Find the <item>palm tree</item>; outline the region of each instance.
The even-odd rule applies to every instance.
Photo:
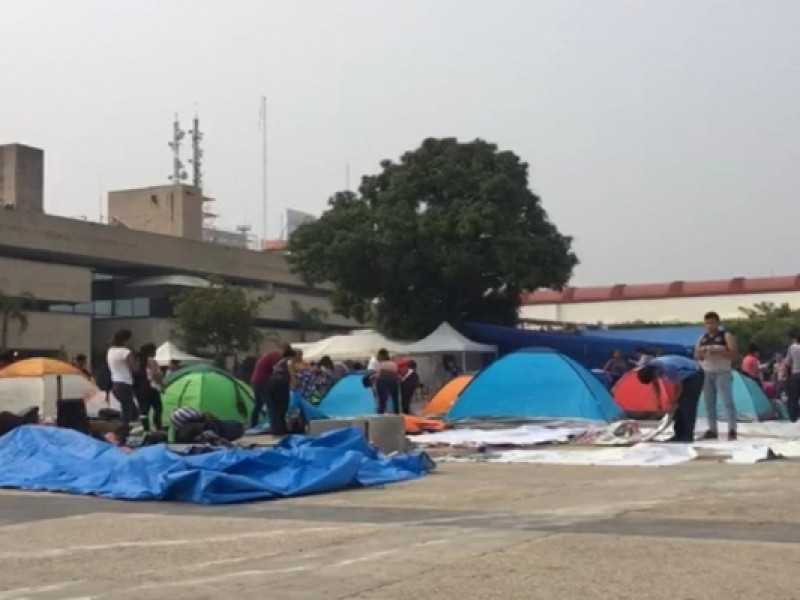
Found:
[[[36,299],[29,293],[24,293],[19,296],[9,296],[0,291],[0,349],[6,349],[8,344],[8,338],[11,325],[16,324],[18,333],[22,334],[28,329],[28,319],[25,310],[31,308]]]
[[[291,307],[293,319],[297,324],[301,343],[306,342],[307,334],[311,332],[323,332],[326,328],[325,322],[328,317],[328,312],[318,308],[304,309],[297,300],[291,300]]]

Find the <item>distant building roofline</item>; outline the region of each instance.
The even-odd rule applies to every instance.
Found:
[[[522,305],[532,305],[578,303],[655,299],[774,293],[800,291],[800,274],[784,276],[747,278],[742,277],[720,280],[692,281],[679,281],[645,284],[619,284],[603,287],[568,287],[561,291],[542,289],[522,294]]]

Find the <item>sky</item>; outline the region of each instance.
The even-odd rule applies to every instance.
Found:
[[[267,96],[269,237],[277,237],[285,208],[320,213],[333,192],[352,186],[364,175],[378,172],[381,159],[395,159],[427,137],[483,138],[520,155],[530,166],[530,184],[559,230],[573,236],[580,263],[571,282],[578,286],[788,274],[800,272],[799,252],[792,250],[800,228],[800,2],[787,0],[167,0],[2,0],[0,26],[0,143],[20,142],[46,151],[45,209],[53,214],[97,220],[108,190],[167,184],[172,165],[168,144],[175,112],[187,129],[196,111],[205,135],[205,191],[216,200],[222,228],[248,223],[262,233],[260,97]]]

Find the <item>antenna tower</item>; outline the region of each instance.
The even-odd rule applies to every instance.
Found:
[[[172,151],[173,157],[173,167],[172,174],[168,179],[175,185],[181,184],[188,177],[181,159],[181,151],[182,141],[185,136],[185,132],[181,130],[178,116],[176,113],[173,125],[173,135],[172,140],[168,144]]]
[[[189,133],[191,137],[192,149],[192,158],[188,161],[192,166],[192,185],[202,192],[203,184],[203,174],[202,169],[204,153],[201,146],[201,142],[203,138],[203,134],[200,130],[199,125],[199,118],[196,114],[193,120],[193,126]]]

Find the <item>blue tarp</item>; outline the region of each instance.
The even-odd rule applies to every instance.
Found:
[[[60,492],[130,500],[164,500],[211,504],[221,504],[281,498],[335,491],[351,487],[380,485],[417,478],[430,469],[431,461],[424,453],[385,457],[372,448],[356,428],[347,428],[331,431],[316,437],[292,436],[286,438],[274,448],[254,450],[228,449],[190,456],[181,455],[171,451],[164,445],[145,447],[129,453],[74,431],[55,427],[23,426],[0,438],[0,487]]]
[[[609,392],[594,375],[569,357],[546,349],[526,349],[504,356],[476,375],[464,389],[446,416],[447,421],[470,419],[503,418],[538,419],[578,419],[608,421],[623,418],[624,414],[614,401]]]
[[[620,340],[633,341],[640,345],[656,348],[660,348],[662,344],[682,346],[686,348],[693,348],[697,341],[705,332],[703,326],[677,326],[671,327],[636,328],[601,330],[584,330],[580,332],[583,336],[595,338],[603,338],[609,340]]]
[[[472,323],[467,325],[465,332],[469,338],[477,342],[496,345],[501,356],[521,349],[534,347],[547,348],[561,353],[573,359],[588,369],[602,368],[615,350],[619,350],[629,357],[633,357],[637,348],[643,345],[642,341],[586,336],[579,332],[540,332],[486,324]],[[672,354],[689,355],[690,351],[686,346],[662,343],[658,345],[664,354]]]

